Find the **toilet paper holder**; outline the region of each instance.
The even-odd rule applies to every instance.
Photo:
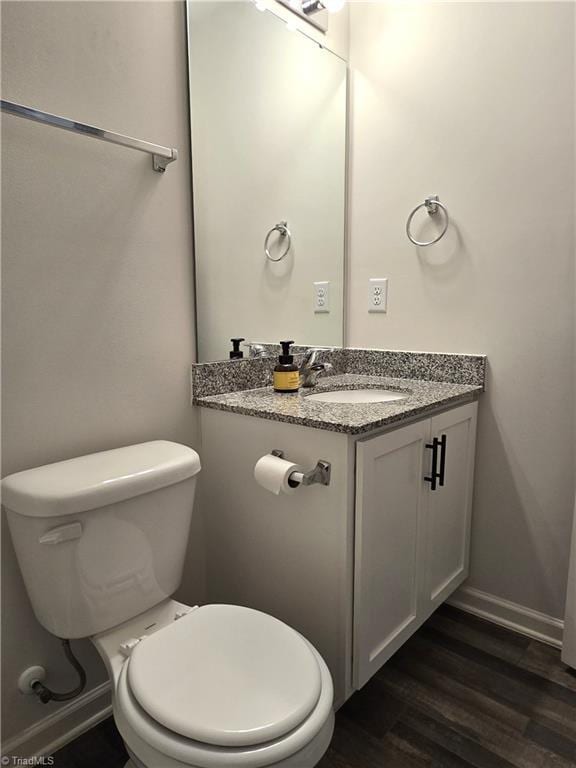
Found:
[[[306,473],[298,472],[293,472],[288,479],[288,484],[292,487],[297,487],[301,485],[307,486],[315,484],[321,484],[327,486],[330,484],[331,472],[331,463],[324,460],[319,460],[315,468]],[[274,456],[284,459],[286,457],[283,450],[275,449],[270,452]]]

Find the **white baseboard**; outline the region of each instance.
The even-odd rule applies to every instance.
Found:
[[[460,609],[517,632],[561,649],[564,622],[558,619],[484,592],[470,587],[461,587],[449,598],[448,603]]]
[[[111,682],[105,682],[38,721],[28,728],[2,744],[2,756],[33,757],[48,756],[111,714]]]

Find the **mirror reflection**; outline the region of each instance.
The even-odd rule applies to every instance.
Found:
[[[343,344],[343,298],[345,219],[346,103],[347,63],[267,10],[262,11],[250,2],[191,2],[188,7],[197,317],[198,361],[228,359],[232,338],[243,338],[248,342],[276,343],[282,339],[294,339],[298,344],[327,346]]]

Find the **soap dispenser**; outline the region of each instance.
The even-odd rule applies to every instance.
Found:
[[[281,393],[294,393],[298,392],[300,381],[299,371],[297,366],[295,365],[293,356],[290,352],[290,345],[294,343],[293,341],[281,341],[282,353],[279,357],[278,363],[275,367],[273,373],[273,386],[275,391]]]
[[[246,339],[242,338],[232,338],[231,340],[233,347],[229,354],[230,359],[242,359],[244,356],[243,352],[240,349],[240,344]]]

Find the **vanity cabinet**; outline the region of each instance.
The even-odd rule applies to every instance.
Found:
[[[207,602],[235,603],[261,610],[286,622],[310,640],[326,660],[334,680],[336,708],[364,684],[436,608],[467,577],[472,483],[477,404],[470,398],[467,402],[409,422],[358,435],[321,429],[201,407],[202,471],[199,475],[195,525],[203,528]],[[283,450],[286,458],[310,470],[320,458],[331,463],[331,484],[300,487],[291,494],[273,495],[254,480],[254,467],[259,458],[275,449]],[[436,437],[436,475],[441,475],[441,459],[444,454],[443,485],[436,476],[436,490],[431,490],[432,457]]]
[[[476,427],[477,403],[471,403],[377,436],[356,442],[356,489],[355,520],[353,686],[360,688],[456,588],[467,577]]]

